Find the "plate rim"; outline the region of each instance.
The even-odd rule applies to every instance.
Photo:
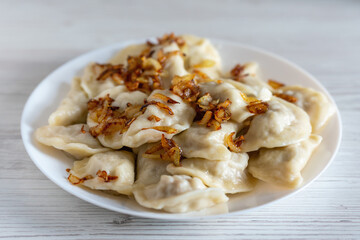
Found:
[[[198,216],[194,215],[186,216],[179,214],[164,213],[142,212],[136,210],[120,209],[94,200],[79,194],[75,193],[64,185],[58,184],[57,180],[50,175],[33,157],[31,153],[29,144],[25,142],[26,137],[25,124],[25,113],[28,108],[35,91],[37,91],[46,80],[71,65],[75,62],[90,55],[106,51],[106,50],[119,48],[119,50],[131,44],[144,43],[144,38],[142,39],[138,39],[123,41],[98,48],[86,52],[78,56],[67,61],[48,74],[46,77],[41,80],[31,92],[22,110],[20,125],[21,136],[23,144],[28,155],[37,168],[50,180],[59,187],[72,195],[96,206],[120,213],[139,217],[155,219],[182,221],[188,220],[211,219],[243,213],[249,212],[268,205],[277,203],[277,202],[290,197],[305,189],[323,174],[334,160],[338,153],[341,143],[343,131],[342,128],[342,121],[339,109],[333,97],[323,85],[311,74],[305,70],[303,68],[281,56],[260,48],[241,43],[235,41],[213,38],[209,38],[210,41],[215,44],[229,44],[261,54],[266,55],[279,61],[297,70],[307,77],[320,88],[322,92],[326,95],[334,106],[335,111],[331,118],[336,117],[339,137],[337,140],[336,146],[330,158],[324,167],[316,176],[307,183],[287,194],[274,200],[252,207],[236,211],[226,213],[209,215],[207,216]]]

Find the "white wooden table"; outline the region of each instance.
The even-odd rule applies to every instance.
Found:
[[[0,193],[0,239],[172,239],[189,239],[360,239],[360,122],[360,1],[271,1],[184,1],[65,1],[8,1],[0,1]],[[61,64],[86,51],[123,40],[161,35],[172,31],[179,33],[193,33],[201,36],[233,40],[259,47],[278,54],[298,64],[316,76],[334,97],[341,111],[344,134],[340,150],[334,162],[320,178],[303,191],[292,197],[255,211],[206,221],[178,222],[144,219],[124,215],[99,208],[77,198],[62,190],[45,177],[35,166],[26,153],[21,140],[19,123],[22,110],[28,96],[35,87],[44,77]]]

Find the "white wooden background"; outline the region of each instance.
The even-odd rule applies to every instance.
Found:
[[[0,204],[0,239],[193,239],[360,239],[360,94],[360,1],[206,1],[98,1],[9,1],[0,1]],[[86,51],[123,40],[157,36],[172,31],[179,33],[191,33],[210,37],[233,40],[259,47],[284,56],[313,73],[333,95],[341,111],[344,134],[340,150],[334,162],[320,178],[305,190],[292,197],[255,211],[212,220],[180,222],[152,220],[128,216],[102,209],[85,202],[65,192],[50,181],[36,168],[24,150],[20,135],[20,118],[23,107],[30,93],[43,78],[61,64]]]

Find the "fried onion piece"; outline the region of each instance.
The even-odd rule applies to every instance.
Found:
[[[220,130],[221,128],[221,123],[230,120],[231,116],[231,113],[229,109],[228,109],[232,102],[228,99],[223,102],[219,103],[219,99],[217,100],[213,100],[213,99],[209,93],[207,93],[198,99],[196,103],[197,119],[202,119],[197,123],[201,125],[207,125],[205,126],[210,127],[214,130]]]
[[[89,129],[90,134],[94,137],[96,137],[102,134],[106,135],[110,135],[119,132],[120,134],[125,132],[136,118],[142,114],[141,106],[128,104],[124,111],[120,111],[118,107],[112,106],[111,105],[114,100],[108,94],[103,98],[95,99],[91,99],[88,103],[89,118],[98,124],[94,126]]]
[[[215,66],[216,62],[214,60],[206,59],[204,60],[203,61],[199,63],[194,65],[193,68],[209,68]]]
[[[156,98],[163,101],[167,103],[173,104],[177,104],[180,103],[167,96],[160,93],[155,93],[157,94],[152,95],[152,98]]]
[[[195,74],[191,74],[180,77],[176,76],[174,77],[172,81],[171,91],[175,94],[182,98],[185,102],[191,103],[196,101],[200,93],[200,89],[197,83],[194,78],[195,78]]]
[[[281,93],[275,93],[274,96],[281,98],[291,103],[293,103],[297,102],[297,98],[293,96]]]
[[[162,119],[154,115],[152,115],[147,118],[150,122],[151,121],[156,120],[154,121],[158,122]]]
[[[149,41],[147,41],[147,45],[150,47],[156,46],[157,45],[161,45],[170,44],[174,42],[180,47],[184,46],[186,43],[184,39],[180,37],[175,35],[174,33],[169,33],[171,34],[164,34],[161,38],[157,38],[158,42],[157,44]]]
[[[144,128],[140,129],[142,130],[146,130],[151,129],[167,133],[168,134],[173,134],[177,133],[177,129],[171,127],[165,126],[154,126],[156,127]]]
[[[81,130],[80,129],[81,133],[86,134],[85,128],[84,130],[85,125],[82,125]]]
[[[213,114],[212,111],[206,111],[202,118],[198,123],[200,125],[207,125],[210,121],[212,117]]]
[[[174,115],[174,114],[171,108],[168,106],[162,103],[154,101],[152,101],[145,103],[140,109],[141,111],[148,107],[150,105],[154,105],[158,107],[160,109],[164,111],[170,115]]]
[[[68,179],[68,181],[74,185],[80,184],[87,180],[94,178],[90,175],[87,176],[82,178],[79,178],[72,174],[69,174]]]
[[[229,148],[229,150],[233,152],[238,153],[241,151],[240,147],[244,139],[243,135],[241,135],[237,138],[233,139],[233,137],[235,134],[235,132],[233,132],[226,136],[225,135],[224,143],[225,141],[225,145]]]
[[[248,102],[246,103],[257,102],[261,102],[261,101],[254,97],[248,96],[244,93],[242,92],[240,92],[240,94],[244,101]]]
[[[277,89],[281,87],[285,86],[285,84],[281,83],[271,79],[270,80],[269,78],[268,83],[273,89]]]
[[[252,102],[247,105],[247,108],[249,112],[254,114],[257,115],[265,113],[268,109],[268,105],[269,106],[267,102],[263,102],[255,101],[257,102]]]
[[[96,174],[98,177],[102,179],[106,182],[108,182],[118,179],[118,178],[119,177],[115,176],[108,175],[106,171],[97,170],[99,171]]]
[[[162,149],[163,149],[162,143],[161,142],[157,144],[148,149],[145,153],[146,154],[152,154],[161,150]]]
[[[162,136],[161,141],[157,144],[148,149],[142,156],[146,158],[154,159],[159,158],[163,160],[170,161],[176,166],[181,166],[180,160],[182,159],[182,152],[181,148],[177,145],[175,141],[171,139],[167,139],[163,133]],[[158,152],[160,153],[156,154],[154,154]]]

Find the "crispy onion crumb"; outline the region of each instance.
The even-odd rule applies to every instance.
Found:
[[[182,151],[175,141],[171,139],[167,139],[164,134],[163,134],[160,142],[156,144],[147,150],[143,155],[143,157],[148,158],[155,159],[159,159],[159,158],[163,160],[170,161],[176,166],[181,166],[180,159],[181,161],[182,155]]]
[[[247,108],[249,112],[254,114],[256,115],[263,114],[268,110],[268,106],[269,106],[267,102],[256,101],[254,102],[250,102],[248,106],[247,104]]]
[[[291,103],[293,103],[297,102],[297,98],[293,96],[281,93],[274,93],[273,95],[277,97],[282,98],[282,99],[287,101]]]
[[[118,177],[116,176],[112,176],[107,174],[107,172],[103,170],[104,171],[98,170],[98,172],[96,174],[97,176],[106,182],[108,182],[118,179]]]
[[[273,89],[277,89],[281,87],[285,86],[285,84],[281,83],[271,79],[270,80],[269,78],[268,83]]]
[[[229,109],[228,109],[232,102],[228,99],[223,102],[219,103],[219,99],[215,100],[214,100],[208,92],[201,97],[197,100],[196,105],[197,119],[201,119],[197,123],[201,125],[207,125],[205,126],[210,127],[214,130],[220,130],[221,128],[221,123],[230,120],[231,116],[231,113]]]
[[[102,134],[106,135],[110,135],[115,133],[119,133],[121,134],[127,131],[127,130],[135,119],[143,113],[140,105],[135,105],[127,104],[125,111],[120,111],[119,108],[111,105],[113,103],[114,99],[111,98],[108,93],[106,96],[97,100],[92,98],[88,103],[89,118],[93,121],[97,123],[97,125],[90,128],[89,132],[94,138]]]
[[[235,134],[235,132],[233,132],[226,136],[225,137],[224,141],[226,146],[227,146],[230,151],[237,153],[239,153],[241,150],[240,146],[244,140],[244,136],[242,135],[234,139],[233,137]]]

